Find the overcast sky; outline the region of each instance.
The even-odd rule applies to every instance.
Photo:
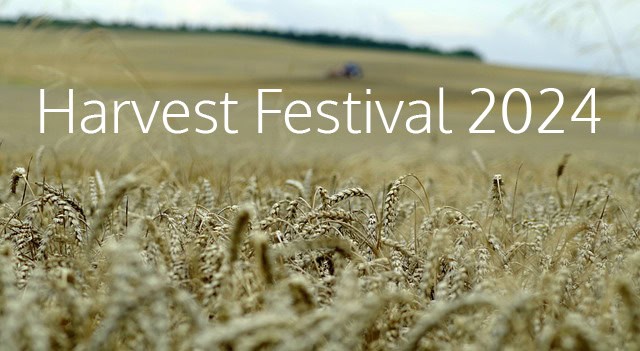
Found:
[[[479,51],[488,62],[512,65],[614,73],[621,73],[624,63],[631,74],[640,76],[640,19],[640,0],[567,0],[563,1],[541,0],[459,0],[453,1],[429,0],[177,0],[0,0],[0,17],[47,14],[58,17],[107,20],[174,25],[186,23],[195,25],[222,26],[236,26],[330,32],[370,36],[381,39],[394,39],[420,44],[431,44],[446,49],[469,47]],[[609,32],[624,49],[624,62],[616,61],[606,44]],[[555,18],[543,17],[535,12],[543,7],[544,3],[564,6],[564,10],[554,8]],[[594,3],[602,3],[604,17],[597,16],[592,7]],[[603,24],[602,17],[611,24],[611,33]]]

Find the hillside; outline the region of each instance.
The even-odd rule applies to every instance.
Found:
[[[613,137],[618,141],[611,153],[635,147],[634,135],[621,135],[617,122],[627,116],[625,105],[605,103],[610,99],[620,99],[629,94],[625,82],[569,73],[500,67],[462,59],[435,57],[375,50],[340,48],[294,43],[280,40],[234,35],[205,36],[196,34],[72,29],[19,29],[2,27],[0,33],[3,78],[0,82],[1,102],[6,107],[2,112],[1,123],[12,128],[1,128],[6,147],[11,148],[18,139],[30,145],[61,143],[59,139],[66,134],[64,120],[57,131],[51,128],[45,135],[37,134],[39,113],[38,94],[40,88],[48,88],[51,104],[65,100],[66,88],[75,88],[84,99],[99,98],[104,101],[117,100],[139,100],[142,111],[150,111],[152,101],[181,99],[188,103],[204,99],[220,98],[226,91],[242,103],[235,114],[241,135],[192,136],[174,139],[169,142],[190,142],[192,147],[205,149],[230,142],[251,150],[256,147],[257,90],[261,88],[282,88],[284,92],[275,103],[279,106],[294,99],[304,99],[312,105],[326,99],[342,100],[351,92],[355,98],[380,100],[387,114],[392,115],[398,101],[425,100],[437,108],[439,87],[444,87],[447,124],[458,131],[452,135],[415,136],[404,133],[361,135],[338,134],[330,137],[309,133],[301,139],[288,133],[274,120],[260,140],[260,147],[289,148],[293,145],[304,153],[341,152],[351,153],[362,148],[380,148],[392,156],[396,149],[423,148],[432,145],[471,147],[483,150],[501,149],[499,141],[510,140],[512,147],[502,152],[553,152],[560,149],[576,152],[602,149],[606,139]],[[487,97],[481,94],[473,97],[469,92],[478,86],[493,89],[499,102],[507,90],[516,87],[526,89],[533,98],[533,125],[539,125],[556,106],[557,100],[549,94],[541,96],[537,93],[542,89],[552,87],[560,89],[565,96],[565,105],[553,125],[567,128],[567,134],[560,136],[540,136],[533,133],[516,136],[502,134],[498,103],[486,121],[486,126],[497,128],[498,135],[468,136],[467,129],[488,105]],[[568,123],[569,118],[591,86],[598,86],[597,111],[604,118],[598,134],[592,137],[584,124]],[[326,79],[326,73],[348,61],[358,62],[364,69],[365,79],[353,81]],[[132,130],[129,137],[154,145],[164,141],[163,134],[154,130],[146,137]],[[94,147],[106,138],[73,135],[72,139]],[[516,100],[510,113],[517,119],[523,105]],[[372,89],[371,97],[365,94],[365,89]],[[109,137],[103,142],[109,144],[113,140]],[[531,148],[532,141],[541,147]]]

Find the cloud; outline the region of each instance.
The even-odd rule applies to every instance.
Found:
[[[378,38],[393,38],[398,39],[402,37],[403,30],[396,21],[388,16],[389,3],[372,1],[366,2],[359,0],[316,0],[294,1],[244,0],[238,0],[232,2],[237,9],[258,11],[271,14],[271,18],[276,26],[280,28],[308,31],[327,31],[345,34],[352,34],[370,36]]]
[[[144,23],[175,24],[189,23],[203,25],[216,25],[220,26],[231,25],[262,26],[273,24],[274,22],[269,11],[260,11],[239,8],[226,0],[183,0],[179,1],[171,0],[138,0],[84,1],[66,1],[16,0],[5,3],[4,8],[0,8],[0,15],[6,16],[31,15],[46,15],[87,19],[98,19],[106,21],[136,21]]]
[[[408,10],[390,11],[390,17],[400,26],[404,29],[407,34],[416,37],[428,38],[434,36],[445,36],[443,35],[478,37],[486,35],[488,31],[485,24],[462,16],[451,15],[442,13],[433,13]]]
[[[183,22],[206,25],[229,26],[265,26],[274,24],[274,22],[270,12],[247,9],[243,9],[232,5],[232,3],[225,0],[211,0],[207,1],[195,0],[182,0],[177,7],[175,0],[162,0],[158,1],[148,2],[145,7],[154,6],[159,6],[164,12],[164,19],[174,23]]]

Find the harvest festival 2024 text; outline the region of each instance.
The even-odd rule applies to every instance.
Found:
[[[438,91],[437,112],[432,113],[432,105],[425,100],[401,101],[388,106],[394,108],[394,113],[385,112],[385,103],[372,99],[357,100],[350,92],[343,101],[325,100],[311,104],[303,100],[293,100],[285,104],[268,105],[267,98],[279,99],[284,89],[257,89],[257,114],[256,133],[263,134],[264,120],[276,118],[293,134],[305,134],[309,133],[334,134],[342,128],[351,134],[371,134],[374,122],[384,128],[384,132],[389,133],[402,129],[411,134],[428,134],[432,132],[432,121],[439,134],[453,134],[453,130],[447,128],[445,116],[445,89],[441,86]],[[190,128],[177,125],[178,119],[191,118],[201,119],[208,128],[194,128],[196,134],[211,134],[217,131],[232,134],[240,133],[234,127],[232,110],[240,105],[240,101],[232,100],[228,92],[221,101],[201,100],[191,107],[182,100],[173,100],[164,104],[155,100],[150,113],[143,114],[135,100],[115,101],[108,104],[99,100],[83,101],[84,111],[81,116],[76,116],[73,88],[68,90],[68,103],[66,107],[51,107],[46,105],[46,90],[40,88],[40,133],[46,133],[45,122],[59,123],[66,119],[69,134],[77,133],[78,127],[83,134],[94,134],[119,133],[119,119],[135,115],[141,133],[149,133],[154,122],[159,118],[166,132],[173,134],[182,134],[190,132]],[[506,92],[500,103],[502,119],[506,131],[513,134],[521,134],[532,128],[537,127],[538,134],[563,134],[564,129],[555,129],[550,125],[563,107],[564,95],[558,88],[545,88],[536,94],[551,94],[557,98],[556,106],[540,125],[532,127],[532,106],[530,94],[522,88],[513,88]],[[588,122],[590,132],[595,133],[597,122],[601,120],[596,114],[596,89],[591,87],[571,117],[571,122]],[[470,91],[472,95],[483,95],[488,105],[468,128],[470,134],[494,134],[496,129],[486,129],[481,125],[494,108],[496,97],[492,89],[478,88]],[[509,116],[509,106],[514,103],[524,104],[525,113],[517,116]],[[309,119],[322,119],[322,127],[310,128]],[[407,115],[406,109],[420,109],[418,114]],[[355,107],[364,107],[364,114],[355,113]],[[365,96],[372,97],[372,89],[365,89]],[[107,105],[113,108],[107,114]]]

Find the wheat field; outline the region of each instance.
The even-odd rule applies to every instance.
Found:
[[[152,168],[115,176],[49,164],[44,171],[65,174],[61,180],[37,179],[43,168],[36,157],[29,172],[20,166],[4,176],[0,214],[3,226],[1,312],[3,349],[234,349],[348,350],[509,349],[623,350],[638,349],[638,277],[640,262],[638,251],[640,172],[618,172],[605,175],[587,171],[579,185],[567,177],[585,170],[572,165],[567,157],[559,159],[556,169],[530,168],[511,176],[485,174],[479,163],[444,166],[433,179],[408,174],[382,184],[371,184],[372,179],[358,180],[356,165],[351,176],[329,177],[332,168],[309,169],[288,180],[275,170],[244,177],[241,170],[224,180],[218,173],[185,182],[171,180]],[[448,176],[461,183],[457,186],[447,185]]]
[[[0,339],[5,350],[629,350],[640,349],[640,164],[636,156],[637,133],[620,129],[623,108],[602,106],[607,117],[599,134],[591,136],[575,131],[557,138],[493,136],[482,139],[464,137],[418,140],[400,136],[296,138],[276,133],[267,137],[169,138],[159,133],[142,136],[132,133],[109,137],[67,136],[59,131],[36,136],[34,107],[15,102],[35,99],[37,86],[79,86],[101,96],[143,95],[168,96],[177,92],[195,99],[227,87],[240,94],[277,80],[307,97],[319,99],[370,84],[391,99],[425,88],[409,74],[396,76],[387,63],[396,60],[436,74],[465,90],[491,76],[497,90],[519,81],[534,89],[550,82],[582,96],[576,87],[593,80],[580,75],[529,71],[389,53],[324,48],[242,38],[168,35],[152,42],[146,34],[60,31],[3,28],[0,33],[7,42],[1,90],[4,94],[0,155]],[[318,79],[327,65],[354,55],[371,67],[372,76],[348,86]],[[454,116],[469,116],[483,105],[460,94],[451,106]],[[167,52],[179,44],[196,53],[204,45],[213,52],[170,59]],[[602,91],[614,97],[626,94],[619,81]],[[287,51],[293,64],[280,62],[274,53]],[[197,72],[222,71],[214,80]],[[233,52],[233,48],[261,54],[255,57]],[[261,68],[252,66],[260,55],[267,56]],[[116,44],[105,50],[105,35]],[[123,65],[120,48],[131,65]],[[41,72],[55,72],[55,80]]]

